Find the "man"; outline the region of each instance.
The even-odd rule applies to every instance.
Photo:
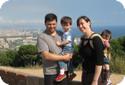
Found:
[[[55,79],[57,75],[57,70],[58,68],[57,61],[69,61],[71,59],[71,55],[70,54],[62,55],[61,56],[62,48],[58,47],[56,44],[57,41],[61,41],[61,39],[62,33],[57,31],[56,32],[57,22],[57,16],[55,14],[51,13],[50,13],[46,15],[45,18],[45,24],[46,28],[44,32],[39,34],[38,37],[37,42],[38,52],[40,52],[42,57],[43,63],[44,79],[44,85],[68,85],[68,80],[67,78],[63,80],[63,81],[59,83],[55,82]]]

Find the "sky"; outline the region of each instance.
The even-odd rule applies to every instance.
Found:
[[[78,17],[83,15],[88,16],[91,20],[93,25],[96,26],[125,26],[125,8],[124,3],[125,5],[125,0],[10,0],[6,0],[7,2],[0,6],[0,24],[25,24],[32,23],[43,24],[44,18],[44,16],[48,13],[55,13],[58,17],[58,22],[62,16],[68,16],[72,17],[73,21],[73,26],[76,26],[76,21]],[[0,2],[3,1],[5,0],[0,0]],[[120,2],[122,1],[122,3]]]

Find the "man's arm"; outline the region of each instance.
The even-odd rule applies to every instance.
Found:
[[[67,40],[60,42],[58,41],[56,42],[57,46],[64,46],[69,43],[71,42]]]
[[[49,49],[48,44],[44,41],[46,40],[42,40],[44,39],[40,37],[42,36],[38,36],[37,43],[38,52],[40,52],[42,57],[43,57],[48,60],[52,60],[56,61],[61,60],[70,60],[71,59],[71,55],[70,54],[64,55],[58,55],[50,52]],[[54,50],[54,49],[53,48],[53,50]]]
[[[59,61],[59,60],[68,61],[72,58],[72,55],[71,54],[59,55],[51,53],[48,51],[45,51],[41,52],[41,54],[44,58],[48,60]]]

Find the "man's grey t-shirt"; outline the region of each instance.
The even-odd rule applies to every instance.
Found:
[[[56,32],[58,33],[54,36],[55,37],[51,36],[45,32],[43,32],[38,35],[37,44],[38,52],[41,52],[48,51],[55,54],[60,54],[62,51],[62,49],[56,45],[56,42],[59,41],[61,42],[61,38],[62,34],[61,32]],[[57,61],[46,60],[43,55],[42,59],[43,63],[43,70],[45,75],[50,75],[57,74],[57,68],[58,64],[57,66]]]

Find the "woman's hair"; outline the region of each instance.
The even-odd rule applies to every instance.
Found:
[[[101,36],[110,37],[110,41],[112,37],[112,34],[110,30],[106,29],[102,31]]]
[[[79,23],[80,19],[84,19],[86,22],[90,22],[91,24],[91,20],[86,16],[80,16],[77,20],[77,26],[79,26]],[[91,27],[91,26],[90,25],[90,27]]]

